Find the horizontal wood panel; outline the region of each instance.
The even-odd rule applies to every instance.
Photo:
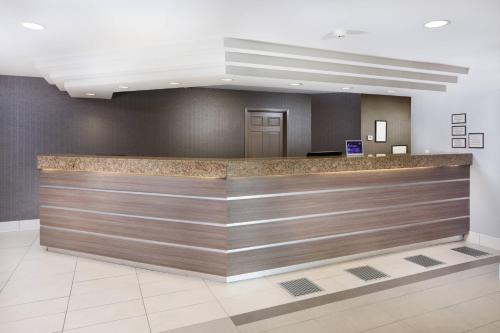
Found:
[[[150,217],[211,222],[214,223],[224,223],[226,220],[226,203],[222,201],[207,200],[152,196],[134,194],[114,193],[87,191],[69,189],[43,188],[40,188],[40,204],[90,210]]]
[[[252,177],[230,178],[227,180],[228,196],[239,196],[263,194],[309,191],[328,189],[399,184],[415,182],[434,181],[469,178],[469,166],[458,166],[456,167],[443,167],[366,171],[329,173],[308,175],[282,176],[272,177]]]
[[[137,242],[78,233],[66,231],[49,229],[42,226],[40,230],[40,245],[45,246],[87,253],[155,265],[170,267],[204,273],[216,275],[224,276],[226,272],[226,254],[202,251],[192,249],[180,248],[155,244]]]
[[[201,247],[221,249],[226,249],[227,245],[226,238],[226,228],[193,224],[179,223],[128,217],[105,215],[87,212],[68,211],[59,209],[41,207],[40,211],[41,225],[76,230],[133,238],[180,244]]]
[[[113,190],[158,193],[184,195],[218,197],[226,197],[225,183],[224,179],[200,178],[176,177],[135,175],[104,173],[78,172],[50,171],[42,171],[40,177],[40,185],[62,186]]]
[[[408,224],[425,222],[469,215],[469,199],[400,208],[385,209],[381,210],[311,218],[277,222],[232,227],[228,229],[228,248],[233,249],[261,245],[318,237],[380,228],[384,228]]]
[[[469,181],[454,182],[404,186],[393,188],[382,188],[312,194],[308,194],[280,197],[276,197],[229,201],[229,222],[235,222],[252,221],[256,220],[280,218],[357,209],[378,208],[394,205],[406,204],[464,197],[469,197]]]
[[[469,228],[469,218],[464,219],[384,231],[380,231],[367,234],[354,235],[330,239],[249,251],[228,254],[228,275],[235,275],[310,262],[320,260],[384,249],[465,234]]]

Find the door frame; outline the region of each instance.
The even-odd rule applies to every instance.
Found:
[[[245,146],[245,157],[247,157],[248,147],[247,148],[248,140],[247,126],[248,124],[248,117],[251,112],[261,112],[278,113],[282,113],[283,115],[282,139],[283,145],[283,157],[287,157],[287,134],[289,114],[289,109],[269,108],[250,108],[246,107],[245,110],[244,132],[245,138],[244,136]]]

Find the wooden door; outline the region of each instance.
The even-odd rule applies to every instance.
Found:
[[[264,112],[248,111],[246,117],[246,157],[272,157],[283,156],[283,113],[279,112]]]

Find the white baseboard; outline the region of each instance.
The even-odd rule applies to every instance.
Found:
[[[0,232],[6,232],[19,231],[19,221],[7,221],[3,222],[0,222]]]
[[[30,220],[23,220],[19,221],[20,225],[19,224],[19,229],[20,231],[27,230],[35,230],[40,228],[40,220],[38,219],[34,219]]]
[[[496,237],[487,235],[485,234],[474,232],[471,231],[467,236],[466,240],[472,243],[497,250],[500,250],[500,237]]]
[[[35,230],[40,228],[40,220],[38,219],[34,219],[30,220],[10,221],[0,222],[0,232],[9,232],[18,231],[31,230]]]

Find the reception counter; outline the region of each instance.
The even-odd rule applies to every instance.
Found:
[[[190,159],[88,156],[39,156],[41,244],[52,250],[90,255],[109,260],[153,269],[182,271],[232,281],[308,267],[350,257],[392,250],[405,246],[460,238],[469,231],[469,167],[472,161],[471,154],[444,154],[440,155],[397,155],[382,157],[347,158],[343,157],[243,159]]]

